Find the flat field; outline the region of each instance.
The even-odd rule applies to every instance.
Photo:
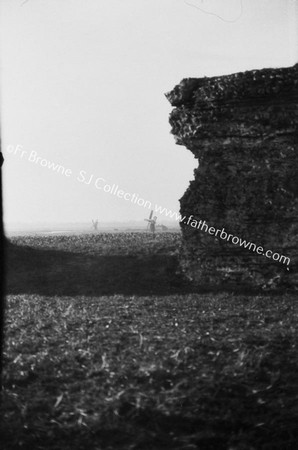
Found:
[[[252,295],[229,292],[199,292],[186,285],[177,273],[177,256],[181,238],[179,233],[162,233],[154,239],[147,233],[105,233],[70,236],[25,236],[12,238],[7,248],[7,296],[3,388],[1,396],[0,441],[2,450],[24,449],[37,450],[154,450],[164,449],[195,450],[296,450],[298,446],[298,415],[297,294]]]

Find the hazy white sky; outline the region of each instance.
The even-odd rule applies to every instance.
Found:
[[[1,110],[2,150],[5,158],[4,169],[4,205],[6,222],[83,222],[96,217],[100,220],[117,220],[142,219],[148,215],[148,210],[96,188],[95,183],[96,178],[104,178],[109,185],[115,184],[124,191],[173,210],[179,211],[179,200],[187,187],[197,163],[188,150],[175,144],[168,121],[171,107],[164,95],[185,77],[211,76],[256,68],[290,66],[297,62],[297,0],[23,0],[1,0]],[[43,164],[59,164],[70,170],[67,176],[28,158],[31,152],[43,159]],[[87,181],[94,175],[89,186],[78,180],[79,174],[83,169]],[[24,153],[10,153],[18,144]]]

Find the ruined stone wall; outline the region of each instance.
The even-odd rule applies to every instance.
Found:
[[[298,261],[298,64],[290,68],[256,70],[211,78],[185,79],[166,96],[174,108],[170,116],[170,124],[177,143],[189,149],[199,161],[194,179],[180,201],[182,217],[193,215],[196,220],[205,220],[209,227],[220,229],[224,228],[226,232],[276,253],[290,258],[290,264],[275,261],[186,224],[182,224],[183,244],[181,256],[181,266],[187,277],[197,284],[225,284],[269,288],[280,286],[298,286],[297,265]]]

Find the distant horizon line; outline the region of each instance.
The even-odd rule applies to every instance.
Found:
[[[24,225],[51,224],[89,224],[93,223],[91,218],[90,221],[36,221],[32,222],[26,221],[7,221],[3,220],[4,225],[5,224],[12,225]],[[120,220],[116,220],[110,219],[112,220],[100,221],[98,222],[99,226],[100,224],[115,223],[133,223],[138,222],[143,223],[145,219]],[[177,221],[175,220],[166,219],[162,221],[164,222],[177,223]]]

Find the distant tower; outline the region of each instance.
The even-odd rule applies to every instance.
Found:
[[[156,223],[157,217],[158,216],[154,216],[152,219],[153,214],[153,210],[152,210],[149,216],[149,219],[143,219],[148,222],[147,226],[147,230],[149,229],[152,233],[155,238]]]
[[[97,219],[95,220],[92,219],[92,228],[96,231],[98,231],[98,223],[99,223]]]

